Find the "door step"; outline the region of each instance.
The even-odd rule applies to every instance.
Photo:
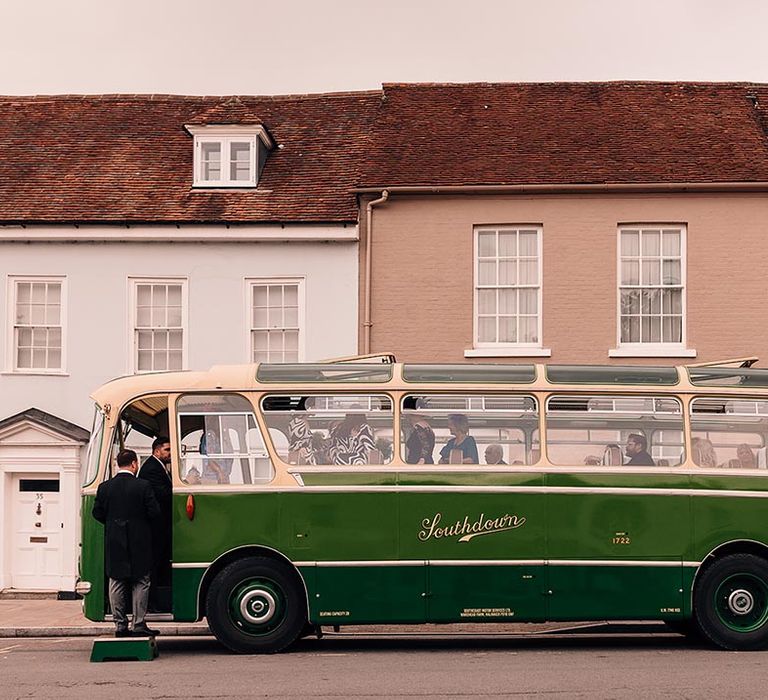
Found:
[[[59,593],[56,591],[26,590],[24,589],[7,588],[0,591],[0,600],[37,600],[48,599],[57,600]]]
[[[155,637],[129,637],[125,638],[106,637],[94,639],[90,662],[117,661],[151,661],[159,655]]]

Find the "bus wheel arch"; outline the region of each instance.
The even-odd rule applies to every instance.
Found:
[[[733,540],[720,544],[712,550],[702,559],[694,577],[693,586],[695,589],[696,583],[704,572],[718,560],[730,555],[739,554],[750,554],[768,560],[768,544],[755,540]]]
[[[198,607],[200,618],[207,615],[207,606],[206,602],[210,585],[219,573],[230,564],[239,560],[252,557],[261,557],[281,562],[292,569],[296,579],[302,588],[306,607],[306,613],[309,617],[309,601],[306,583],[300,572],[290,559],[275,549],[261,545],[245,545],[228,551],[222,554],[209,565],[201,581],[198,592]]]

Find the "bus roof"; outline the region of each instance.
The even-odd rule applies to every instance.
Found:
[[[91,395],[101,407],[108,405],[121,406],[128,400],[145,394],[193,391],[242,390],[294,385],[347,387],[396,383],[402,388],[410,388],[417,384],[444,388],[456,386],[499,385],[533,389],[533,385],[613,388],[634,387],[647,390],[652,387],[678,387],[681,383],[690,387],[713,387],[732,389],[768,388],[768,370],[722,364],[679,366],[551,365],[517,364],[432,364],[365,362],[358,358],[354,362],[346,360],[316,363],[219,365],[203,371],[161,372],[125,376],[106,383]]]

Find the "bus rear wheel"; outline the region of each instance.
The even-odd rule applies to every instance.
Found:
[[[727,556],[715,562],[703,572],[694,592],[694,609],[699,628],[708,639],[721,648],[733,650],[755,650],[768,648],[768,561],[752,554],[737,554]]]
[[[208,623],[213,633],[221,643],[229,649],[238,653],[274,653],[284,650],[298,638],[307,622],[304,592],[295,572],[290,566],[283,562],[264,557],[250,557],[230,563],[214,578],[206,598]]]

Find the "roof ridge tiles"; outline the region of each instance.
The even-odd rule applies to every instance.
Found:
[[[88,93],[82,93],[23,95],[0,95],[0,102],[10,102],[16,100],[24,102],[67,101],[135,101],[144,102],[148,101],[157,102],[165,101],[172,102],[192,102],[223,101],[235,99],[250,101],[254,100],[283,102],[288,101],[318,99],[328,99],[352,97],[373,97],[381,95],[382,90],[369,90],[363,91],[269,95],[249,94],[225,95],[199,95],[140,93],[110,93],[106,94]]]
[[[609,81],[531,81],[527,82],[501,81],[447,82],[386,82],[382,84],[384,91],[388,89],[404,88],[413,89],[490,87],[517,87],[524,88],[536,86],[559,87],[582,87],[586,88],[623,86],[632,87],[721,87],[734,88],[767,87],[768,83],[762,83],[747,81],[678,81],[634,80],[613,80]]]

